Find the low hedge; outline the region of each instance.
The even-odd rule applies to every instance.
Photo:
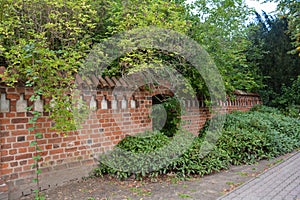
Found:
[[[99,167],[93,171],[95,176],[101,176],[104,174],[109,174],[121,178],[126,178],[133,175],[137,178],[141,178],[145,176],[156,176],[160,174],[175,173],[181,176],[188,176],[193,174],[204,175],[227,168],[231,165],[250,164],[259,160],[272,158],[292,151],[300,146],[300,119],[285,116],[275,109],[262,106],[258,106],[247,112],[234,112],[227,115],[221,134],[215,145],[207,143],[205,139],[209,133],[208,128],[210,123],[209,119],[203,129],[199,131],[199,136],[193,138],[191,134],[180,129],[173,138],[168,137],[162,133],[157,131],[153,132],[147,132],[147,137],[127,137],[121,141],[109,155],[102,155],[100,158]],[[122,168],[112,167],[111,163],[117,162],[121,165],[127,165],[130,170],[130,166],[137,167],[128,171]],[[203,145],[211,146],[210,152],[204,155],[202,149]],[[127,152],[129,156],[121,156],[120,149],[122,153]]]

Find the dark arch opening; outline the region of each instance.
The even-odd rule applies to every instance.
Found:
[[[159,94],[152,96],[152,111],[151,115],[152,119],[152,124],[153,130],[157,130],[169,137],[173,137],[179,129],[179,125],[181,121],[180,117],[181,113],[180,103],[176,97],[164,94]]]

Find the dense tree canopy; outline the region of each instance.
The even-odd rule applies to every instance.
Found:
[[[195,11],[192,17],[193,25],[190,36],[200,43],[210,54],[213,58],[220,72],[223,76],[228,91],[239,89],[247,91],[255,91],[262,86],[259,77],[257,77],[256,68],[247,61],[245,55],[245,51],[250,44],[248,39],[246,37],[246,22],[249,16],[253,11],[247,7],[244,1],[240,0],[227,0],[223,1],[211,0],[196,0],[194,6]]]
[[[279,15],[282,17],[287,19],[288,23],[288,28],[294,49],[290,51],[293,53],[298,53],[299,57],[300,55],[300,1],[296,0],[270,0],[268,1],[276,2],[278,3],[278,7]]]
[[[253,31],[249,34],[256,39],[249,38],[248,29],[245,23],[251,11],[242,0],[196,0],[194,4],[188,5],[182,0],[165,1],[161,0],[122,0],[99,0],[95,1],[87,0],[56,0],[34,0],[30,1],[16,0],[2,0],[0,10],[0,62],[8,70],[1,76],[9,86],[22,82],[26,85],[34,87],[37,96],[42,95],[56,100],[56,107],[52,109],[53,116],[63,115],[69,118],[72,114],[72,106],[67,100],[71,97],[63,94],[68,93],[74,89],[73,80],[76,73],[83,68],[86,57],[95,44],[99,43],[116,34],[138,28],[142,28],[151,26],[169,29],[188,36],[203,46],[213,59],[223,78],[228,94],[237,88],[247,91],[257,91],[261,88],[264,76],[269,76],[264,72],[270,68],[262,62],[271,62],[272,58],[268,61],[260,57],[266,52],[271,51],[276,45],[280,45],[276,31]],[[114,61],[104,75],[119,76],[148,67],[171,67],[177,70],[178,74],[184,75],[197,93],[207,94],[207,88],[201,76],[185,58],[179,55],[157,49],[140,49],[127,53]],[[299,24],[296,17],[299,3],[291,3],[284,6],[287,17],[288,29],[295,46],[299,45]],[[273,54],[283,59],[278,59],[279,63],[285,64],[291,60],[285,59],[285,52],[292,49],[277,47],[278,51]],[[69,129],[73,127],[64,125],[65,120],[60,117],[61,123],[56,123],[59,129]],[[274,27],[286,27],[286,22],[282,20],[272,22]],[[264,44],[273,41],[275,46],[271,45],[267,48]],[[289,45],[289,40],[285,37],[283,42]],[[127,40],[123,40],[121,45],[126,45]],[[267,33],[269,37],[261,36]],[[257,23],[256,27],[263,26]],[[263,76],[259,74],[261,69]],[[282,78],[277,80],[282,82]]]
[[[72,83],[74,73],[76,73],[80,67],[81,61],[87,54],[92,41],[91,34],[96,26],[96,22],[93,16],[98,14],[87,1],[78,0],[72,1],[68,1],[60,0],[56,1],[48,0],[35,0],[31,1],[13,0],[3,0],[0,12],[0,50],[2,59],[6,68],[6,72],[2,76],[8,85],[18,84],[22,83],[27,86],[33,86],[35,91],[35,95],[32,99],[38,98],[42,95],[45,97],[51,97],[56,103],[51,113],[54,116],[64,116],[62,117],[57,117],[56,123],[57,129],[71,129],[75,128],[75,124],[70,124],[66,123],[67,119],[73,117],[71,110],[72,106],[66,93],[70,93],[74,86]]]
[[[298,55],[289,53],[291,49],[293,49],[292,41],[290,36],[291,34],[288,30],[288,18],[283,18],[273,17],[264,13],[262,17],[257,13],[256,21],[249,25],[249,29],[248,36],[250,41],[252,41],[252,45],[248,49],[247,57],[250,62],[254,63],[258,67],[265,86],[260,92],[265,103],[269,105],[282,107],[283,108],[288,107],[292,104],[298,104],[299,102],[294,100],[300,98],[296,91],[295,86],[298,85],[297,80],[298,76],[300,73],[300,58]],[[286,98],[284,101],[282,97]]]
[[[245,22],[250,11],[242,1],[238,0],[228,0],[221,3],[218,1],[197,1],[190,7],[179,1],[174,2],[156,1],[147,0],[149,1],[133,1],[113,2],[110,8],[112,14],[109,20],[112,22],[109,28],[110,34],[141,27],[154,26],[170,29],[186,34],[196,41],[205,48],[212,57],[223,77],[226,88],[228,92],[238,89],[249,91],[256,91],[261,85],[260,79],[257,77],[256,70],[250,69],[251,64],[247,62],[244,51],[250,43],[247,40],[245,32],[246,28]],[[193,67],[184,62],[184,58],[173,56],[160,52],[152,52],[142,53],[138,56],[135,54],[129,54],[120,60],[125,62],[120,62],[119,65],[125,63],[135,70],[142,63],[136,63],[136,57],[149,61],[149,57],[152,62],[159,61],[165,66],[171,65],[189,78],[190,82],[197,91],[201,93],[207,93],[207,89],[201,77]],[[112,75],[116,75],[116,72],[121,72],[117,69],[124,69],[124,67],[120,66],[111,70]]]

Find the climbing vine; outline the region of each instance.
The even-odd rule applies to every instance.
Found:
[[[48,104],[44,110],[51,111],[51,117],[55,122],[55,128],[62,131],[75,129],[76,125],[74,120],[70,120],[73,116],[73,112],[75,108],[70,100],[75,87],[74,80],[75,75],[82,66],[82,63],[87,54],[92,42],[91,35],[97,21],[93,16],[96,12],[86,0],[65,1],[37,0],[30,1],[14,0],[1,1],[2,5],[0,12],[0,56],[4,63],[6,69],[5,73],[0,75],[0,78],[5,81],[8,86],[23,85],[33,87],[34,91],[39,91],[44,98],[48,98],[53,100],[51,108]]]

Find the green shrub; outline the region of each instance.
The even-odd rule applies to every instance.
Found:
[[[152,116],[153,124],[153,129],[155,130],[159,130],[167,136],[169,137],[173,137],[176,132],[178,131],[181,120],[180,115],[181,117],[181,106],[177,98],[175,97],[170,97],[165,99],[161,101],[161,103],[152,108],[152,114],[154,114],[154,116]],[[166,119],[165,123],[162,128],[160,122],[164,122],[164,115],[160,115],[163,109],[166,113]]]
[[[208,129],[210,121],[206,122],[198,137],[193,138],[191,143],[185,143],[187,137],[192,138],[191,134],[187,133],[180,129],[174,138],[170,138],[159,132],[148,132],[147,137],[127,137],[117,145],[117,149],[112,152],[116,152],[118,148],[126,152],[151,154],[151,158],[140,158],[134,156],[123,158],[117,157],[120,155],[115,153],[110,161],[130,166],[134,163],[140,163],[141,167],[126,172],[104,165],[100,161],[99,168],[95,171],[95,175],[108,174],[114,175],[120,178],[124,178],[134,175],[139,178],[148,175],[157,175],[172,172],[176,173],[181,176],[187,176],[193,174],[204,175],[227,168],[231,165],[250,164],[262,159],[267,159],[290,152],[296,148],[300,147],[300,119],[285,116],[279,111],[275,109],[262,106],[253,108],[250,112],[234,112],[226,116],[226,120],[220,137],[215,145],[207,143],[205,139],[206,135],[210,133]],[[212,146],[211,151],[207,154],[203,154],[200,148],[205,145]],[[174,153],[174,158],[163,151],[158,151],[166,145],[170,148],[166,150]],[[143,169],[143,166],[148,166],[151,165],[151,170],[147,169]]]
[[[162,147],[168,143],[169,142],[169,138],[165,135],[157,131],[148,131],[138,137],[132,136],[126,136],[122,141],[117,144],[117,147],[123,149],[127,151],[136,152],[134,153],[142,152],[146,153],[151,152]]]
[[[179,130],[177,134],[172,138],[171,138],[158,131],[149,131],[136,137],[128,136],[119,143],[114,150],[106,154],[100,156],[100,160],[99,169],[96,170],[95,175],[100,176],[103,174],[112,174],[118,178],[123,179],[133,175],[137,178],[139,178],[149,174],[154,175],[163,174],[167,173],[167,168],[168,164],[174,162],[187,146],[190,146],[193,139],[193,135]]]

